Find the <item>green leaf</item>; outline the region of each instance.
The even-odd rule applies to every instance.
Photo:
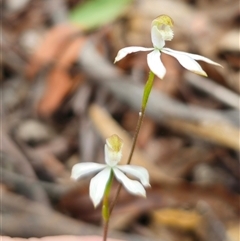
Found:
[[[155,76],[153,72],[151,71],[150,71],[148,79],[145,85],[142,99],[142,107],[144,111],[148,102],[149,96],[151,92],[153,84],[154,76]]]
[[[122,14],[126,9],[132,1],[133,0],[88,0],[83,4],[77,5],[70,13],[69,18],[71,23],[77,24],[85,28],[86,29],[91,29],[99,27],[104,25],[114,20]]]

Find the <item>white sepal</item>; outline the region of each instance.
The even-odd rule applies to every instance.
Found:
[[[133,180],[129,179],[126,175],[117,168],[113,168],[113,170],[114,174],[118,181],[122,183],[123,185],[127,190],[129,192],[135,195],[139,195],[145,197],[146,197],[146,192],[144,188],[141,183],[135,180]]]
[[[223,66],[215,62],[210,59],[200,55],[188,53],[186,52],[173,50],[169,48],[164,48],[164,50],[166,50],[175,53],[173,52],[181,53],[188,56],[193,59],[195,60],[202,61],[206,62],[207,63],[221,67]]]
[[[107,165],[103,164],[95,163],[90,162],[92,163],[85,162],[87,163],[79,163],[74,165],[72,169],[71,178],[75,179],[76,180],[82,177],[89,175],[89,174],[97,172],[104,168]]]
[[[96,208],[101,201],[103,197],[106,186],[108,181],[110,177],[111,169],[110,167],[107,167],[91,179],[90,183],[89,194],[90,192],[90,197],[94,205]]]
[[[155,50],[153,51],[147,55],[147,59],[148,65],[151,71],[162,80],[166,73],[166,70],[160,58],[161,53],[160,52],[159,50]]]
[[[195,73],[200,75],[207,76],[206,72],[205,72],[199,64],[192,58],[188,55],[183,52],[179,51],[172,50],[168,48],[167,49],[163,48],[162,51],[163,52],[166,54],[170,55],[177,59],[180,64],[185,68]]]
[[[115,63],[120,60],[127,56],[128,54],[141,51],[150,51],[154,49],[152,48],[148,48],[137,46],[130,46],[132,47],[127,47],[123,48],[120,50],[119,51],[115,59],[114,63]]]
[[[123,172],[127,174],[131,175],[140,180],[140,181],[145,187],[149,187],[150,185],[149,180],[149,176],[148,171],[144,168],[139,166],[131,165],[125,165],[121,166],[117,166],[117,168],[121,170]]]

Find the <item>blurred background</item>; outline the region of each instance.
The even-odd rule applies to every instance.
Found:
[[[1,0],[2,13],[1,62],[2,75],[1,90],[1,117],[2,121],[1,136],[1,215],[3,235],[23,237],[40,237],[51,235],[71,234],[76,235],[101,234],[101,208],[94,209],[88,195],[89,181],[91,177],[75,182],[70,179],[71,169],[74,164],[81,162],[104,162],[103,146],[107,137],[117,133],[124,141],[124,154],[122,163],[126,162],[138,116],[144,84],[147,79],[149,70],[146,61],[146,52],[131,54],[115,65],[113,61],[119,49],[128,46],[138,46],[151,47],[151,21],[159,15],[168,14],[174,21],[174,38],[166,46],[174,49],[202,55],[222,64],[223,68],[201,63],[209,78],[201,77],[184,70],[174,58],[165,55],[161,56],[168,73],[162,81],[156,77],[132,163],[148,168],[152,187],[147,190],[147,199],[129,195],[123,189],[110,221],[111,236],[131,241],[181,241],[239,241],[239,148],[239,99],[240,87],[239,72],[240,68],[239,29],[240,14],[239,1],[235,0],[51,0]]]

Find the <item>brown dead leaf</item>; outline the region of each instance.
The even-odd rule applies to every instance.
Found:
[[[153,216],[154,222],[159,225],[164,225],[172,227],[179,228],[185,230],[194,230],[199,225],[201,221],[201,217],[197,211],[191,210],[176,209],[170,208],[166,208],[164,209],[160,209],[153,212]]]
[[[73,26],[68,24],[64,24],[66,25],[58,25],[48,31],[43,41],[38,47],[35,52],[32,56],[26,68],[26,73],[27,77],[32,78],[34,77],[43,66],[45,66],[55,60],[55,58],[59,52],[63,50],[62,48],[68,43],[67,39],[70,40],[70,36],[72,36],[78,32],[80,32],[80,30]]]
[[[47,81],[47,85],[44,94],[41,99],[38,105],[37,109],[38,113],[42,116],[50,116],[59,106],[62,103],[63,99],[77,87],[83,79],[81,79],[80,75],[76,76],[75,78],[71,78],[67,72],[64,69],[60,68],[54,68],[49,75]]]
[[[79,51],[81,47],[85,42],[86,38],[82,35],[77,36],[80,31],[79,29],[71,25],[59,25],[50,30],[46,36],[44,40],[35,53],[32,57],[28,66],[27,65],[26,73],[29,78],[32,78],[42,69],[53,64],[53,66],[47,77],[47,83],[45,92],[38,106],[38,111],[40,115],[44,116],[48,116],[52,114],[59,106],[64,98],[79,84],[80,76],[71,77],[68,72],[73,63],[76,61]]]

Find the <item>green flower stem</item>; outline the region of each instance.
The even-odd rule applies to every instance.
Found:
[[[142,100],[142,104],[135,132],[132,145],[128,159],[127,164],[130,164],[132,159],[133,154],[135,149],[138,136],[142,125],[145,113],[146,107],[148,102],[149,96],[151,92],[155,75],[153,75],[155,74],[151,71],[150,70],[148,79],[145,85]],[[115,197],[111,204],[110,209],[110,215],[115,205],[122,187],[122,186],[123,185],[119,184],[117,189]]]
[[[108,227],[110,215],[109,208],[109,196],[111,188],[113,182],[114,174],[113,176],[113,172],[111,169],[110,177],[108,182],[106,186],[106,188],[104,194],[102,210],[103,224],[104,228],[103,229],[103,241],[106,241],[107,239]]]

